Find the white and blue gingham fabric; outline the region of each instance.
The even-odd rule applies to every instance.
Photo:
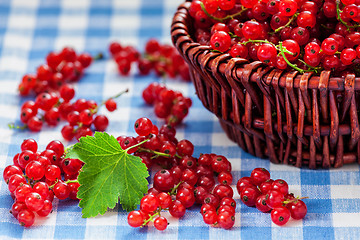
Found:
[[[36,67],[45,61],[46,54],[53,50],[59,50],[65,46],[73,46],[78,52],[85,51],[92,53],[105,52],[107,59],[93,63],[76,87],[76,98],[82,97],[101,101],[128,87],[131,91],[119,99],[117,112],[107,113],[110,120],[108,132],[116,136],[123,134],[134,135],[133,124],[137,118],[145,116],[155,121],[159,127],[161,120],[156,120],[152,107],[145,105],[141,97],[141,90],[153,81],[160,81],[155,75],[145,76],[138,76],[135,71],[128,77],[119,76],[115,65],[109,57],[107,50],[110,41],[117,40],[141,49],[149,38],[155,37],[164,43],[170,43],[170,26],[172,17],[181,0],[14,0],[0,0],[0,173],[8,165],[12,163],[13,156],[19,151],[22,140],[30,137],[36,139],[42,150],[49,141],[56,139],[63,140],[60,133],[63,123],[54,128],[46,127],[38,133],[8,129],[7,124],[11,122],[19,123],[19,110],[22,103],[29,98],[20,98],[17,93],[17,85],[25,73],[35,72]],[[237,192],[235,196],[237,204],[235,225],[230,231],[207,226],[203,221],[198,206],[190,208],[182,219],[175,219],[164,213],[171,223],[163,233],[155,230],[153,226],[137,229],[129,227],[126,220],[127,214],[118,206],[104,215],[84,220],[76,201],[68,200],[54,200],[54,212],[45,218],[37,217],[34,226],[28,229],[21,227],[9,212],[13,201],[2,178],[0,182],[0,239],[187,239],[348,239],[360,239],[360,181],[358,165],[345,166],[340,169],[324,170],[311,170],[270,164],[268,160],[258,159],[242,151],[233,143],[227,139],[215,117],[204,108],[194,93],[194,87],[189,83],[185,83],[178,80],[167,80],[168,87],[180,90],[186,95],[191,97],[194,103],[184,124],[178,128],[177,137],[191,140],[195,146],[195,155],[213,152],[228,157],[233,166],[234,186],[240,177],[249,176],[252,169],[262,167],[269,169],[274,179],[282,178],[289,182],[290,189],[296,195],[307,196],[308,215],[302,221],[291,221],[284,227],[278,227],[272,223],[269,214],[265,214],[241,204]]]

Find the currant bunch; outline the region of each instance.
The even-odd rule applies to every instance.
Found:
[[[168,89],[165,85],[154,82],[146,87],[143,91],[142,96],[145,102],[150,105],[154,105],[154,111],[157,117],[161,118],[166,119],[166,123],[173,126],[180,124],[187,115],[190,107],[191,107],[192,103],[191,99],[187,97],[184,97],[182,93],[174,90]]]
[[[128,216],[128,222],[131,227],[140,227],[145,226],[153,220],[155,228],[162,230],[166,229],[167,225],[167,219],[160,215],[162,211],[168,210],[173,217],[180,218],[186,213],[186,209],[191,207],[196,203],[202,205],[201,212],[205,223],[213,225],[217,225],[223,228],[228,229],[234,225],[235,219],[235,210],[236,204],[233,198],[233,191],[231,185],[233,178],[231,172],[231,164],[226,157],[214,154],[203,154],[198,158],[193,157],[194,147],[192,143],[185,139],[178,141],[175,136],[177,131],[170,125],[163,125],[159,130],[148,118],[140,118],[134,123],[134,128],[138,136],[134,137],[121,136],[117,138],[121,147],[126,149],[137,144],[142,143],[139,147],[129,150],[141,158],[143,163],[149,168],[156,164],[164,168],[156,172],[153,179],[153,187],[148,190],[148,194],[143,197],[140,204],[140,210],[130,212]]]
[[[21,152],[15,155],[13,159],[13,164],[6,167],[3,173],[3,177],[8,186],[11,195],[15,201],[12,206],[10,212],[19,222],[22,226],[29,227],[33,224],[37,215],[44,217],[50,214],[53,208],[52,204],[54,196],[61,200],[68,198],[78,200],[77,195],[79,184],[76,179],[83,164],[79,159],[64,159],[64,146],[60,141],[56,140],[49,142],[44,151],[39,151],[37,142],[33,139],[25,139],[21,145]]]
[[[18,87],[20,95],[25,96],[34,93],[37,95],[49,91],[58,90],[64,84],[68,82],[77,82],[83,75],[86,68],[90,66],[93,60],[102,58],[102,53],[94,57],[87,53],[78,54],[73,48],[69,47],[65,47],[59,52],[50,52],[46,57],[46,63],[39,66],[35,74],[28,74],[24,75],[21,82]]]
[[[289,221],[290,217],[297,220],[302,219],[306,216],[307,210],[307,206],[301,199],[305,198],[294,197],[294,193],[289,193],[289,188],[287,182],[281,179],[274,180],[270,178],[270,174],[265,168],[255,168],[251,173],[251,177],[243,177],[239,179],[236,186],[242,202],[249,207],[255,207],[262,212],[271,212],[271,218],[274,223],[280,226],[284,225]]]
[[[283,70],[295,69],[301,73],[308,72],[318,73],[323,69],[333,71],[333,75],[344,76],[350,72],[358,71],[360,60],[360,1],[325,0],[313,1],[281,0],[260,1],[252,0],[242,0],[238,1],[232,0],[196,0],[190,5],[189,14],[193,17],[195,28],[194,39],[204,45],[209,45],[216,51],[229,53],[233,57],[247,58],[256,61],[261,61],[270,66]]]
[[[129,74],[133,65],[136,64],[140,75],[148,75],[151,71],[155,72],[157,76],[161,77],[168,76],[172,78],[179,76],[185,81],[190,81],[189,70],[188,66],[186,63],[173,46],[166,44],[161,44],[155,39],[150,39],[146,44],[144,53],[142,54],[136,50],[133,46],[123,46],[118,42],[112,42],[109,47],[109,50],[113,58],[117,65],[120,74],[125,76]]]
[[[104,104],[109,112],[117,109],[115,99],[128,90],[119,93],[119,94],[111,98],[110,98],[98,105],[94,100],[88,100],[81,98],[74,101],[75,91],[73,86],[66,83],[60,87],[58,92],[53,91],[40,93],[36,98],[35,101],[31,100],[26,101],[22,104],[20,114],[20,119],[24,126],[19,128],[27,128],[32,131],[40,131],[45,123],[50,126],[55,126],[59,124],[62,119],[69,123],[62,128],[61,132],[64,139],[70,141],[75,137],[78,139],[83,136],[92,135],[93,131],[91,129],[98,131],[105,131],[110,121],[104,114],[98,114],[99,108]],[[15,128],[12,124],[8,126]]]

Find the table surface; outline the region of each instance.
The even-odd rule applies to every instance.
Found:
[[[65,46],[71,46],[80,52],[87,51],[93,54],[101,51],[106,53],[106,59],[95,63],[87,70],[85,75],[76,86],[76,97],[93,99],[99,102],[126,88],[130,88],[130,93],[124,96],[118,101],[119,109],[115,112],[107,114],[110,120],[108,132],[116,136],[124,134],[134,135],[133,123],[137,118],[147,116],[159,125],[164,123],[155,117],[152,108],[143,103],[140,90],[146,87],[151,81],[161,81],[154,75],[143,77],[134,72],[128,77],[119,76],[115,65],[109,57],[107,47],[110,41],[117,40],[141,49],[149,38],[156,37],[162,42],[170,43],[169,33],[172,16],[181,0],[100,0],[31,0],[0,0],[0,168],[0,172],[11,163],[14,155],[20,151],[20,145],[23,139],[31,137],[38,141],[42,150],[49,141],[56,139],[63,140],[60,133],[63,123],[54,128],[46,127],[38,133],[8,129],[7,124],[11,122],[19,123],[19,109],[22,103],[29,98],[20,98],[17,93],[17,86],[24,73],[35,72],[36,67],[44,62],[46,54],[53,50],[59,50]],[[212,152],[226,156],[232,162],[234,181],[243,176],[248,176],[254,167],[264,167],[269,169],[274,179],[282,178],[288,181],[291,190],[296,195],[307,196],[308,213],[304,220],[298,221],[291,221],[284,227],[278,227],[271,222],[269,214],[261,213],[240,203],[238,194],[234,194],[237,202],[235,225],[230,231],[207,226],[203,221],[198,206],[190,208],[182,219],[175,219],[164,213],[171,223],[164,232],[157,231],[151,226],[141,229],[135,229],[128,226],[126,220],[127,215],[120,206],[108,211],[105,215],[87,219],[81,218],[81,210],[75,201],[68,200],[62,201],[54,200],[54,212],[45,218],[37,217],[34,226],[28,229],[21,227],[9,212],[13,201],[8,192],[6,184],[1,177],[0,186],[0,239],[80,239],[84,238],[109,239],[259,239],[360,239],[360,182],[358,165],[345,166],[340,169],[322,170],[300,169],[288,166],[270,164],[268,160],[258,159],[244,152],[225,136],[216,118],[204,108],[196,96],[192,85],[178,80],[166,79],[168,87],[179,89],[186,95],[191,97],[194,103],[184,124],[177,129],[177,137],[191,140],[195,146],[195,155]]]

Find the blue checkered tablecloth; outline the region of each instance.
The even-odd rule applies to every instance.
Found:
[[[192,97],[193,105],[184,125],[179,127],[177,137],[191,140],[195,146],[195,155],[212,152],[227,156],[232,163],[234,179],[250,175],[251,170],[256,167],[264,167],[270,170],[273,178],[282,178],[288,181],[291,190],[296,195],[307,196],[308,215],[301,221],[291,221],[284,227],[278,227],[271,222],[269,214],[265,214],[240,204],[239,196],[235,194],[238,205],[236,212],[236,224],[230,231],[207,226],[199,213],[199,207],[192,207],[182,219],[175,219],[164,213],[169,218],[170,226],[163,232],[156,231],[153,226],[140,229],[135,229],[128,226],[126,220],[127,214],[119,207],[108,211],[105,215],[87,219],[81,218],[81,210],[73,200],[54,201],[54,212],[45,218],[37,217],[34,226],[28,229],[21,227],[9,212],[13,201],[2,178],[0,182],[0,239],[178,239],[355,239],[360,239],[360,182],[358,165],[345,166],[340,169],[324,170],[310,170],[270,164],[268,160],[258,159],[240,150],[237,145],[227,139],[215,117],[205,109],[195,95],[193,85],[176,80],[168,80],[167,84],[172,88],[180,89],[185,95]],[[37,140],[42,150],[50,140],[57,139],[62,140],[60,130],[64,123],[54,128],[46,127],[39,133],[33,133],[8,129],[7,124],[11,122],[19,123],[19,108],[26,98],[20,98],[17,93],[17,86],[24,73],[34,72],[37,66],[44,62],[46,54],[52,50],[59,50],[65,46],[71,46],[80,51],[87,51],[93,54],[106,51],[110,40],[118,40],[125,44],[130,44],[142,50],[148,38],[155,37],[164,43],[170,43],[169,33],[172,16],[181,0],[4,0],[0,0],[0,173],[8,165],[12,163],[13,156],[19,151],[22,140],[31,137]],[[145,88],[151,81],[161,81],[153,75],[143,77],[137,76],[136,71],[128,77],[119,76],[115,65],[106,53],[107,59],[94,63],[76,86],[76,97],[93,99],[99,102],[126,88],[130,88],[130,93],[121,97],[118,102],[119,110],[107,114],[110,119],[109,132],[116,136],[124,134],[134,135],[133,123],[137,118],[145,116],[153,120],[159,125],[163,122],[155,118],[152,108],[143,103],[140,90]]]

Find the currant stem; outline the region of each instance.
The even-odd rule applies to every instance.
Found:
[[[182,183],[184,182],[182,181],[181,181],[173,188],[172,189],[170,193],[169,192],[170,197],[171,195],[175,195],[176,192],[178,188],[181,184]]]
[[[113,96],[107,99],[100,104],[103,105],[104,105],[107,100],[111,99],[115,99],[119,97],[125,93],[129,92],[129,89],[126,89]]]
[[[302,74],[305,72],[304,70],[299,68],[294,64],[290,63],[290,61],[286,58],[285,53],[285,50],[287,51],[289,51],[285,49],[284,51],[284,49],[282,45],[282,42],[279,42],[279,47],[280,53],[288,65],[298,71]],[[292,52],[291,54],[293,54]]]
[[[144,148],[141,148],[141,147],[136,151],[142,152],[146,152],[151,153],[156,155],[156,157],[162,156],[165,157],[170,158],[171,156],[172,155],[168,154],[152,150]]]
[[[246,45],[249,43],[269,43],[275,45],[267,40],[254,40],[248,39],[250,40],[241,43],[241,44]]]
[[[299,14],[300,13],[295,13],[289,20],[285,25],[278,28],[274,31],[276,33],[289,26]]]
[[[305,65],[310,69],[316,73],[317,73],[323,69],[320,67],[314,67],[308,64],[304,61],[300,59],[298,60],[303,63]]]
[[[146,226],[148,222],[153,221],[154,221],[154,217],[158,215],[158,216],[162,215],[160,213],[162,209],[160,206],[159,208],[154,214],[149,217],[149,219],[145,220],[141,227],[145,227]]]
[[[8,125],[9,129],[18,129],[23,130],[27,129],[27,125],[26,124],[22,126],[18,126],[14,124],[16,123],[9,123]]]
[[[129,150],[137,147],[150,140],[151,139],[146,139],[141,142],[134,145],[130,147],[125,150],[126,152],[126,154]]]
[[[49,189],[53,189],[55,185],[59,182],[59,179],[56,179],[55,183],[53,185],[49,186]]]
[[[94,114],[96,114],[101,106],[105,105],[106,101],[110,100],[111,99],[115,99],[119,97],[125,93],[129,92],[129,89],[126,89],[113,96],[101,102],[101,104],[90,111]]]
[[[93,55],[93,60],[96,60],[94,61],[99,60],[100,60],[104,58],[104,56],[102,52],[97,53],[94,57]]]
[[[297,200],[307,199],[310,197],[296,197],[296,198],[289,200],[283,201],[283,205],[284,203],[285,205],[291,203],[299,201]]]
[[[205,14],[210,18],[220,22],[223,22],[224,20],[231,19],[235,17],[240,15],[248,9],[242,6],[242,9],[238,12],[234,14],[230,15],[227,16],[223,18],[219,18],[215,17],[208,13],[202,1],[201,3],[200,1],[200,5]]]
[[[74,179],[76,180],[69,180],[65,181],[66,184],[71,183],[79,183],[78,179]]]

